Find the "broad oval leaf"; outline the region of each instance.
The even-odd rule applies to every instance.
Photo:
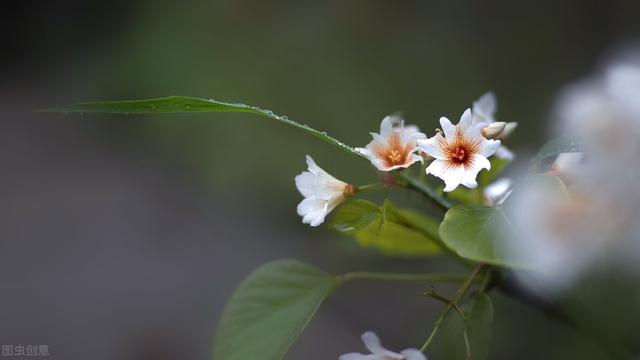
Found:
[[[533,193],[548,194],[556,194],[553,196],[561,196],[566,195],[566,188],[558,177],[542,174],[538,174],[529,177],[515,186],[513,191],[502,206],[488,207],[477,205],[462,205],[451,208],[445,215],[439,229],[440,237],[445,245],[459,255],[464,258],[478,262],[515,267],[526,269],[533,269],[533,265],[530,260],[518,255],[521,251],[516,251],[520,245],[521,238],[518,229],[510,217],[514,215],[515,205],[523,194],[532,193],[532,187],[536,189]]]
[[[223,311],[215,339],[213,352],[215,360],[240,360],[253,359],[276,360],[282,359],[292,344],[297,338],[316,311],[323,300],[339,283],[338,279],[311,266],[295,260],[279,260],[267,264],[256,270],[245,279],[231,297]]]
[[[337,210],[329,223],[329,227],[341,233],[355,237],[360,246],[374,248],[385,254],[397,256],[421,256],[439,253],[442,249],[438,235],[438,222],[420,213],[410,210],[397,208],[387,199],[381,207],[369,201],[361,199],[357,199],[343,205]]]
[[[445,215],[439,229],[440,236],[445,245],[463,258],[479,262],[499,265],[518,266],[511,257],[506,247],[510,239],[514,239],[517,235],[516,230],[507,217],[503,209],[499,207],[487,207],[476,205],[462,205],[451,208]]]
[[[465,316],[465,324],[471,355],[472,360],[482,360],[487,359],[489,351],[493,318],[493,306],[490,297],[483,293],[476,293],[462,306]],[[463,360],[467,359],[466,352],[466,347],[464,339],[464,331],[463,322],[457,311],[453,310],[448,314],[446,327],[444,333],[444,352],[446,360]]]
[[[161,98],[137,100],[88,102],[41,110],[48,112],[77,113],[107,113],[128,114],[132,113],[149,114],[172,113],[188,113],[231,112],[248,113],[269,118],[300,129],[353,155],[363,156],[351,147],[328,135],[305,124],[301,124],[292,120],[285,116],[276,115],[271,111],[239,103],[229,103],[209,99],[181,96],[170,96]]]

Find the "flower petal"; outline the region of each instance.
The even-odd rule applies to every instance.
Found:
[[[310,155],[306,155],[306,162],[308,166],[308,170],[312,173],[315,174],[320,171],[323,171],[315,162]]]
[[[386,116],[382,121],[380,127],[380,134],[383,138],[387,138],[391,135],[394,130],[394,126],[397,122],[397,118],[395,118],[391,116]]]
[[[401,352],[401,353],[406,359],[407,360],[427,360],[426,356],[419,350],[415,349],[406,349]]]
[[[515,154],[509,149],[505,146],[501,145],[502,146],[499,146],[494,155],[499,158],[505,160],[511,161],[515,158]]]
[[[321,224],[324,220],[327,214],[326,207],[328,201],[317,198],[312,197],[303,199],[297,206],[297,214],[303,217],[303,223],[308,224],[311,226],[317,226]]]
[[[428,139],[420,139],[416,141],[421,150],[428,154],[430,156],[436,159],[443,159],[445,158],[441,149],[440,144],[443,140],[442,135],[439,133],[434,136]]]
[[[380,146],[383,147],[387,146],[388,142],[388,137],[375,133],[371,132],[373,133],[370,133],[373,139],[367,146],[369,148],[376,146]]]
[[[490,205],[500,205],[506,198],[511,189],[513,183],[512,179],[508,178],[500,178],[486,187],[483,192],[484,196]]]
[[[445,117],[441,117],[439,121],[446,138],[451,138],[455,136],[454,131],[455,131],[455,127],[454,126],[449,119]]]
[[[453,191],[461,183],[462,177],[464,173],[464,168],[461,166],[451,166],[445,161],[436,159],[427,167],[426,172],[427,174],[431,174],[442,179],[445,183],[444,191],[447,192]]]
[[[314,174],[308,171],[305,171],[295,177],[295,183],[298,190],[304,197],[312,197],[315,193],[315,178],[316,178]]]
[[[491,122],[495,122],[494,115],[497,109],[497,100],[495,94],[490,91],[482,95],[478,100],[473,103],[473,114],[475,118],[474,124],[478,121]]]
[[[366,355],[359,353],[347,353],[349,354],[344,354],[339,357],[339,360],[375,360],[374,355]]]
[[[471,109],[467,108],[465,111],[462,115],[460,120],[458,124],[458,126],[465,130],[472,126],[472,116]]]
[[[485,140],[487,141],[483,141],[480,145],[480,149],[478,150],[478,154],[486,158],[494,154],[500,145],[501,144],[500,140]]]
[[[360,336],[366,348],[371,352],[375,354],[380,353],[387,351],[382,346],[378,336],[372,331],[367,331]]]

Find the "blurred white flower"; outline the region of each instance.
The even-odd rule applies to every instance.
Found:
[[[558,177],[548,177],[546,181],[531,181],[517,187],[509,198],[507,209],[520,236],[512,250],[517,259],[532,265],[531,277],[549,289],[562,289],[570,286],[590,271],[597,269],[599,264],[612,264],[616,266],[627,264],[637,264],[640,257],[640,187],[637,182],[640,176],[640,93],[640,60],[635,67],[628,63],[611,65],[601,74],[573,85],[561,94],[557,107],[558,126],[555,131],[578,137],[584,145],[584,153],[560,153],[547,172]]]
[[[363,333],[361,337],[365,346],[372,354],[349,353],[340,356],[338,360],[427,360],[426,356],[419,350],[415,349],[406,349],[398,353],[393,352],[383,348],[379,339],[375,333],[370,331]]]
[[[632,162],[637,162],[640,154],[640,59],[635,67],[627,63],[617,63],[610,65],[603,74],[579,82],[569,87],[561,94],[556,111],[559,127],[556,131],[562,133],[568,133],[579,137],[584,141],[590,161],[604,166],[607,164],[612,165],[611,170],[622,162],[610,162],[616,159]]]
[[[506,199],[512,191],[512,187],[513,181],[509,178],[500,178],[487,186],[483,191],[484,200],[486,205],[492,206],[501,205]]]
[[[407,168],[417,161],[422,162],[422,157],[417,154],[417,147],[416,140],[423,139],[427,137],[415,126],[404,126],[404,120],[397,116],[387,116],[382,121],[380,127],[380,134],[375,133],[371,133],[373,140],[364,148],[356,148],[357,151],[366,156],[377,169],[381,171],[389,171],[401,168]]]
[[[452,191],[461,184],[469,188],[477,187],[476,177],[482,169],[490,169],[491,165],[487,158],[495,153],[500,144],[500,140],[489,140],[482,136],[480,132],[484,124],[472,125],[471,109],[467,109],[463,114],[458,125],[454,125],[445,117],[440,118],[440,122],[444,136],[439,132],[434,136],[428,139],[418,140],[419,148],[435,160],[427,167],[426,172],[442,179],[445,183],[444,192]]]
[[[562,288],[574,281],[583,270],[599,246],[600,239],[588,233],[590,219],[588,199],[569,193],[558,178],[551,177],[547,178],[532,178],[518,186],[509,199],[509,205],[505,208],[519,235],[518,239],[511,239],[511,255],[517,263],[526,264],[530,270],[530,278],[540,282],[550,289]]]
[[[317,165],[311,157],[307,155],[306,160],[308,167],[308,171],[305,171],[295,177],[296,186],[299,192],[305,197],[297,206],[297,212],[303,219],[303,223],[313,226],[318,226],[323,222],[327,214],[330,212],[346,198],[357,191],[356,187],[341,181],[333,177]]]
[[[548,172],[549,174],[557,176],[564,181],[565,184],[569,184],[573,183],[581,162],[585,154],[581,152],[574,152],[572,153],[562,153],[558,154],[556,158],[549,168]]]
[[[503,122],[495,120],[495,113],[497,110],[497,100],[495,94],[492,92],[487,92],[473,103],[472,112],[472,121],[473,125],[479,124],[483,124],[484,126],[481,131],[482,135],[489,139],[505,140],[514,131],[517,126],[517,122]],[[495,153],[496,157],[507,160],[513,160],[514,156],[513,152],[503,145],[501,145]]]

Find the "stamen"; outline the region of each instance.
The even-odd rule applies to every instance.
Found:
[[[398,150],[394,149],[393,151],[392,149],[388,156],[389,160],[393,163],[399,163],[402,159],[403,158],[401,153]]]
[[[461,163],[465,161],[467,157],[467,152],[464,148],[460,146],[456,146],[454,151],[453,152],[452,157],[456,160]]]

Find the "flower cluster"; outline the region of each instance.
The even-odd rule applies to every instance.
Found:
[[[387,116],[381,121],[379,133],[371,133],[372,139],[366,146],[355,150],[370,161],[379,172],[391,172],[405,169],[416,163],[431,162],[424,171],[443,180],[445,184],[443,192],[451,192],[461,185],[471,189],[476,188],[478,173],[482,170],[492,168],[488,158],[493,155],[509,160],[513,159],[513,153],[500,143],[512,133],[517,124],[495,121],[496,101],[494,94],[489,91],[473,103],[473,108],[465,111],[456,126],[444,116],[440,120],[441,129],[437,129],[435,135],[429,138],[414,125],[406,125],[403,119],[398,116]],[[357,191],[357,187],[339,180],[332,176],[315,164],[311,157],[307,156],[308,170],[296,176],[296,186],[304,198],[298,206],[298,213],[303,219],[303,223],[316,226],[322,223],[327,215],[331,211],[345,199]]]

